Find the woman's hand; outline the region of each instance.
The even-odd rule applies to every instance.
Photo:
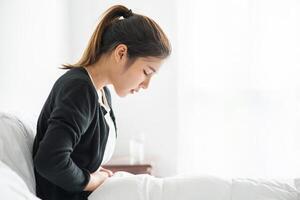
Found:
[[[90,180],[89,182],[84,189],[84,191],[93,191],[98,187],[102,185],[109,176],[107,172],[102,171],[98,171],[98,170],[94,172],[95,173],[90,174]]]
[[[100,166],[101,167],[97,170],[100,172],[106,172],[107,173],[109,177],[113,176],[114,173],[110,170],[108,169],[106,169]]]
[[[85,187],[84,191],[93,191],[98,187],[103,184],[106,179],[112,176],[113,176],[114,173],[110,170],[104,168],[100,166],[94,173],[90,174],[90,180],[86,187]]]

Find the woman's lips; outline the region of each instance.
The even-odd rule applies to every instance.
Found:
[[[132,94],[136,93],[140,90],[138,89],[131,89],[130,92]]]

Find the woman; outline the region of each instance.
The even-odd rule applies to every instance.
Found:
[[[117,94],[122,97],[128,94],[138,92],[141,88],[146,89],[152,77],[159,69],[163,61],[170,55],[171,49],[170,43],[161,28],[151,19],[145,16],[134,13],[123,5],[116,5],[107,10],[95,30],[81,59],[75,65],[64,65],[63,69],[70,69],[56,81],[41,111],[37,124],[37,132],[34,142],[33,150],[34,168],[36,180],[36,190],[37,196],[43,199],[73,199],[85,199],[111,175],[111,171],[101,168],[110,158],[113,152],[116,136],[116,123],[111,104],[111,98],[110,93],[106,85],[112,84]]]

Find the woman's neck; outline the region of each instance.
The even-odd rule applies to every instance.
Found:
[[[105,86],[109,84],[110,84],[109,75],[109,70],[110,66],[109,59],[105,58],[107,57],[102,57],[95,63],[91,65],[85,66],[84,66],[85,68],[91,76],[97,91],[102,89]]]

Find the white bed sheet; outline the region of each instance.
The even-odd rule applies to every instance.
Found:
[[[114,176],[110,178],[89,196],[89,200],[112,200],[119,199],[142,200],[180,200],[184,199],[189,200],[299,200],[299,192],[296,187],[295,180],[282,181],[258,179],[224,179],[212,176],[205,176],[199,175],[179,176],[163,178],[156,178],[147,174],[135,175],[125,172],[117,172]]]

